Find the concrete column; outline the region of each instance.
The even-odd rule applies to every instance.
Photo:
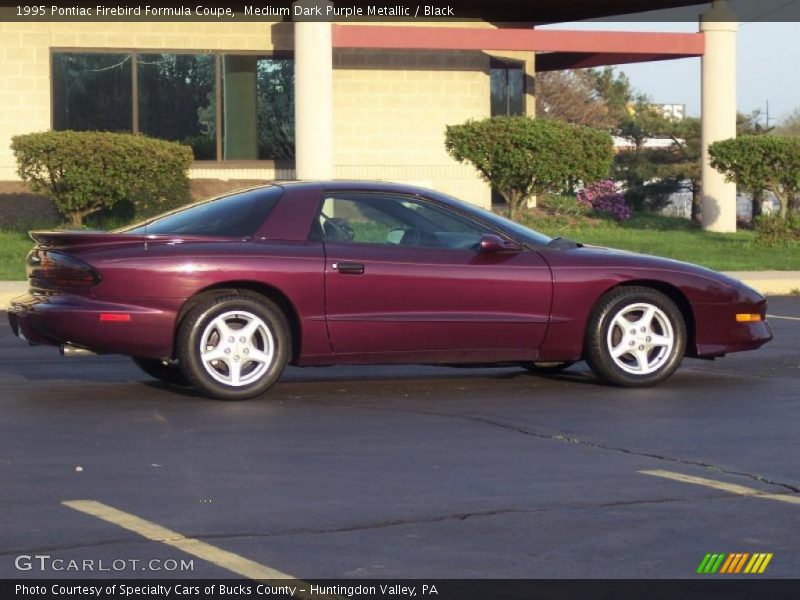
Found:
[[[708,147],[712,142],[736,137],[736,34],[739,26],[735,15],[730,11],[727,0],[716,0],[709,11],[701,15],[700,28],[705,38],[705,53],[702,59],[702,179],[703,202],[702,207],[703,229],[721,232],[736,232],[736,184],[725,182],[724,177],[709,165]]]
[[[296,171],[298,179],[329,179],[333,177],[333,75],[332,52],[332,22],[303,20],[303,16],[296,16],[294,27]],[[317,1],[297,1],[294,6],[319,6],[324,7],[331,2]]]

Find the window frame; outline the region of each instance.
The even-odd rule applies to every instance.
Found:
[[[139,134],[139,123],[138,64],[140,55],[149,54],[170,54],[211,55],[215,57],[215,117],[218,131],[223,118],[222,95],[222,72],[221,63],[223,55],[256,56],[273,59],[294,59],[294,53],[290,51],[271,51],[226,49],[200,50],[188,48],[141,48],[119,47],[67,47],[55,46],[49,48],[50,105],[50,129],[54,131],[55,119],[55,80],[53,73],[55,54],[131,54],[131,134]],[[219,133],[216,137],[216,160],[193,160],[191,168],[234,169],[248,167],[283,169],[295,169],[295,161],[288,159],[223,160],[223,139]]]

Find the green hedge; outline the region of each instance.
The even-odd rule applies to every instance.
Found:
[[[124,210],[139,218],[179,206],[189,201],[189,186],[186,172],[193,159],[191,148],[180,144],[131,134],[98,132],[51,131],[16,136],[12,138],[11,148],[17,160],[19,176],[28,183],[33,192],[46,195],[52,199],[57,209],[71,226],[81,227],[86,216],[102,211]]]

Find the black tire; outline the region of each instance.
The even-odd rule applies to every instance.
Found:
[[[585,337],[585,358],[593,372],[601,379],[612,384],[625,387],[643,387],[661,383],[672,375],[679,365],[684,355],[687,335],[684,317],[673,301],[661,292],[648,287],[632,286],[623,286],[610,291],[600,298],[590,316]],[[654,307],[653,316],[648,323],[638,326],[639,320],[647,320],[645,307]],[[612,347],[624,353],[615,358],[612,354]],[[613,321],[620,315],[624,326]],[[636,316],[640,317],[631,321],[627,315]],[[672,339],[671,347],[663,342]]]
[[[190,385],[185,376],[177,364],[169,362],[166,365],[163,361],[156,359],[133,357],[132,360],[143,372],[152,377],[163,382],[171,385],[184,386]]]
[[[531,362],[522,364],[523,367],[532,373],[543,375],[554,375],[560,373],[574,364],[577,361],[550,361],[546,362]]]
[[[176,347],[179,364],[188,381],[204,395],[221,400],[245,400],[262,394],[275,383],[281,374],[291,353],[291,338],[288,322],[282,311],[270,299],[252,295],[227,294],[206,300],[190,310],[179,327]],[[248,342],[238,343],[247,336],[238,337],[234,328],[240,322],[244,326],[258,322],[262,325]],[[213,331],[206,340],[206,351],[230,352],[218,360],[203,360],[201,350],[204,335],[209,335],[209,331]],[[215,320],[224,322],[232,335],[223,340],[221,335],[222,331],[214,325]],[[271,360],[259,362],[250,359],[258,352],[265,356],[271,351]],[[241,373],[242,380],[252,379],[234,384],[236,373]],[[209,341],[214,348],[209,349]],[[252,354],[247,355],[251,347]]]

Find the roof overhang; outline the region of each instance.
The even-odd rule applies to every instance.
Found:
[[[505,18],[505,22],[556,23],[608,17],[618,17],[624,15],[633,15],[638,13],[691,6],[710,5],[710,0],[699,2],[695,0],[493,0],[489,3],[484,0],[458,0],[458,11],[462,14],[470,14],[489,21],[496,22]]]
[[[702,56],[704,52],[704,36],[698,33],[583,31],[544,29],[511,29],[448,27],[359,26],[333,25],[333,47],[338,48],[425,50],[529,51],[538,53],[536,67],[538,71],[558,70]]]

